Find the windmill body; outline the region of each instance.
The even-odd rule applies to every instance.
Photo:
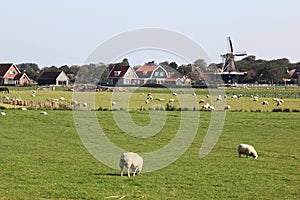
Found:
[[[221,56],[223,60],[223,64],[220,72],[219,73],[225,83],[237,83],[239,76],[243,76],[246,75],[246,72],[238,72],[236,68],[234,58],[237,57],[241,56],[245,56],[247,55],[246,52],[241,52],[235,53],[233,49],[233,45],[230,37],[228,37],[227,40],[228,42],[229,52],[225,54],[222,54]]]

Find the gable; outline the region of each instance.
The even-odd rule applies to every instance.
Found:
[[[132,67],[129,67],[126,73],[125,72],[124,78],[125,78],[129,79],[127,78],[136,79],[138,78],[135,72]]]
[[[166,70],[160,66],[159,66],[153,71],[152,76],[152,78],[164,78],[164,79],[168,77],[168,74]]]
[[[10,63],[2,63],[4,64],[0,64],[0,77],[4,77],[8,76],[8,77],[12,78],[21,72],[19,70],[14,64]]]
[[[68,80],[68,78],[66,74],[62,71],[61,72],[57,77],[56,80],[60,81],[64,81]]]

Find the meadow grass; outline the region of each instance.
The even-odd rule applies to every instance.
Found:
[[[38,110],[29,110],[25,111],[10,109],[6,109],[6,116],[0,116],[0,199],[142,199],[284,199],[300,199],[299,189],[300,177],[299,171],[300,163],[299,159],[300,145],[299,123],[300,113],[248,112],[228,112],[222,134],[214,148],[205,158],[199,160],[199,150],[209,125],[210,117],[210,112],[201,112],[199,128],[197,135],[189,149],[176,161],[167,167],[151,173],[143,173],[135,177],[120,177],[118,170],[109,168],[98,161],[85,149],[75,129],[72,111],[47,111],[49,115],[40,115]],[[119,129],[110,111],[98,111],[96,115],[100,125],[109,139],[116,145],[129,151],[148,152],[161,148],[173,138],[180,120],[180,111],[167,112],[168,121],[159,134],[147,139],[135,138],[129,136]],[[246,143],[253,144],[258,152],[259,156],[257,160],[250,158],[238,158],[237,147],[238,143]],[[131,116],[136,123],[142,126],[147,125],[150,120],[148,112],[130,111]],[[158,115],[163,111],[157,111]]]
[[[201,109],[203,105],[198,103],[200,99],[206,100],[204,102],[212,105],[218,110],[223,110],[225,103],[231,107],[230,111],[241,112],[270,112],[274,110],[286,111],[293,112],[300,112],[300,87],[280,87],[268,88],[264,87],[242,88],[225,88],[224,90],[208,89],[175,88],[171,89],[167,88],[126,88],[127,92],[81,92],[74,93],[59,87],[54,91],[50,89],[44,90],[38,89],[34,87],[23,88],[15,87],[10,87],[10,94],[2,94],[11,98],[15,98],[30,101],[49,102],[55,99],[66,98],[61,103],[71,106],[70,105],[73,99],[83,103],[84,100],[77,99],[78,96],[90,96],[93,98],[89,104],[88,109],[113,110],[124,110],[137,111],[142,108],[146,110],[155,109],[167,109],[168,100],[172,98],[175,102],[168,104],[175,109],[187,109],[185,110]],[[150,101],[147,105],[145,101],[149,92],[152,93],[154,100]],[[284,103],[278,107],[277,104],[273,99],[274,98],[284,99]],[[223,101],[219,102],[216,100],[218,95],[223,93],[227,95],[226,100],[222,95]],[[243,94],[243,98],[235,99],[230,97],[233,95]],[[16,107],[8,104],[2,104],[0,100],[0,106],[9,108]],[[257,95],[259,96],[259,101],[253,101],[252,96]],[[269,102],[268,106],[262,104],[263,100]],[[198,95],[191,99],[193,91]],[[116,102],[116,106],[112,107],[112,101]],[[173,96],[172,92],[178,93],[178,96]],[[32,95],[34,89],[36,92],[35,96]],[[157,99],[164,99],[164,101],[160,101]]]

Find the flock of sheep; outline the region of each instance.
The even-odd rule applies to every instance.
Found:
[[[127,174],[129,178],[130,176],[130,168],[134,176],[137,174],[141,173],[143,166],[143,158],[139,155],[136,153],[130,152],[126,152],[122,154],[121,154],[119,162],[121,176],[123,176],[124,168],[125,166],[127,169]],[[246,144],[239,144],[238,147],[238,154],[240,158],[242,155],[246,155],[246,157],[252,157],[256,159],[258,158],[258,155],[255,149],[252,145]]]

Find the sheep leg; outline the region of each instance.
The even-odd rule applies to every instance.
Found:
[[[130,168],[126,168],[128,169],[128,177],[130,177]]]

